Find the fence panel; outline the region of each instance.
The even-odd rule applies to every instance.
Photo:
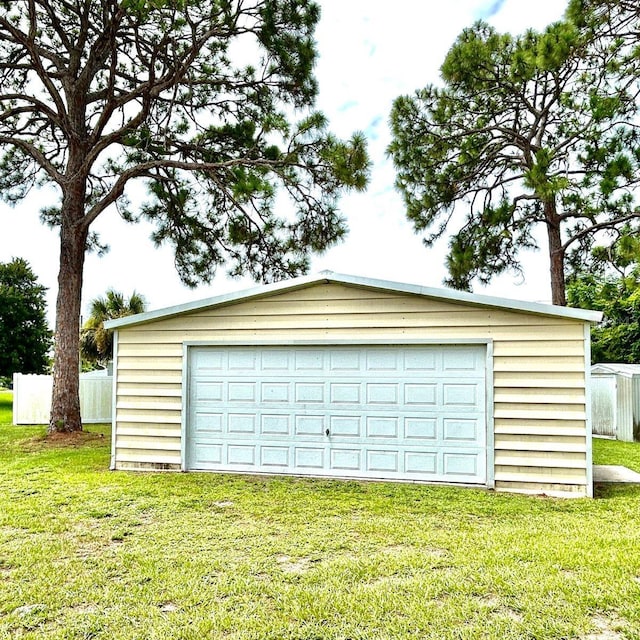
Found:
[[[24,424],[48,424],[51,403],[52,383],[52,376],[44,375],[14,373],[13,380],[13,423],[17,425]]]
[[[84,423],[104,423],[111,422],[112,414],[112,399],[113,377],[109,376],[86,378],[81,375],[80,380],[80,395],[81,415]]]
[[[13,423],[17,425],[24,424],[48,424],[51,404],[52,382],[52,376],[15,373],[13,379]],[[81,415],[84,423],[104,423],[111,422],[112,414],[112,398],[113,376],[101,375],[97,376],[93,373],[80,375],[80,393]]]

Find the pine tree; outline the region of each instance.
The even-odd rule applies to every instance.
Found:
[[[396,184],[404,197],[408,216],[417,232],[429,231],[424,241],[429,246],[446,233],[450,234],[448,259],[449,285],[469,290],[474,279],[487,284],[497,273],[520,270],[520,250],[538,248],[537,231],[544,229],[548,243],[549,275],[553,304],[565,305],[565,267],[570,253],[577,259],[587,254],[595,239],[640,216],[632,192],[640,177],[639,76],[623,63],[627,59],[628,43],[612,34],[595,34],[593,19],[584,24],[568,20],[551,25],[541,33],[530,31],[518,37],[500,33],[482,22],[464,30],[450,50],[442,67],[443,87],[432,85],[395,101],[392,116],[393,140],[389,148],[398,172]]]
[[[0,0],[0,195],[11,203],[22,199],[30,189],[46,182],[55,186],[60,201],[42,212],[43,220],[59,229],[60,251],[54,361],[54,379],[50,431],[81,430],[78,370],[79,324],[84,261],[87,248],[101,244],[91,227],[98,217],[119,214],[128,221],[146,218],[155,225],[154,242],[173,246],[177,271],[188,286],[210,280],[224,264],[232,274],[248,274],[264,282],[305,272],[311,252],[320,252],[341,239],[347,228],[336,207],[339,196],[347,189],[363,189],[367,181],[368,159],[362,134],[343,142],[327,131],[327,119],[313,110],[317,87],[313,72],[316,53],[313,35],[320,8],[311,0],[121,0]],[[125,194],[134,181],[147,186],[148,199],[139,211],[131,208]]]

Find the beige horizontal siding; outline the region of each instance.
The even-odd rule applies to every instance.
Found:
[[[137,397],[143,397],[147,396],[158,397],[174,397],[181,398],[182,393],[181,384],[170,384],[166,383],[160,386],[149,386],[148,382],[143,383],[136,383],[122,384],[119,390],[122,397],[130,396]]]
[[[133,465],[137,454],[143,464],[152,451],[155,463],[163,445],[173,463],[180,452],[173,449],[181,421],[183,341],[208,343],[283,342],[391,341],[400,344],[409,340],[444,341],[484,339],[493,341],[493,382],[496,486],[510,486],[536,493],[543,484],[566,485],[569,492],[581,484],[583,493],[587,470],[584,326],[582,321],[477,306],[349,286],[325,284],[154,321],[119,330],[116,414],[118,433],[130,440],[116,440],[116,460]],[[143,446],[146,441],[153,442],[147,451]],[[136,448],[130,446],[137,435]]]
[[[120,463],[133,463],[134,468],[136,463],[142,466],[149,464],[175,464],[179,469],[180,463],[180,451],[171,452],[155,451],[148,448],[132,449],[125,449],[116,447],[116,469]]]
[[[146,410],[124,409],[117,409],[117,418],[118,422],[123,422],[147,424],[181,424],[181,411]]]
[[[424,317],[425,326],[410,327],[403,324],[401,317],[391,326],[384,327],[370,318],[367,326],[357,328],[360,339],[379,339],[392,340],[413,339],[417,340],[428,339],[466,339],[470,337],[525,344],[529,342],[552,344],[576,338],[575,327],[552,325],[541,327],[531,327],[529,331],[521,326],[503,326],[498,333],[493,327],[456,325],[450,322],[449,326],[433,327],[428,325],[428,318]],[[176,342],[206,340],[223,343],[253,340],[294,340],[293,332],[303,331],[302,335],[295,335],[295,339],[313,340],[332,339],[354,339],[354,328],[350,325],[327,327],[310,327],[304,324],[302,318],[294,318],[288,327],[274,329],[269,325],[262,327],[254,326],[242,329],[236,327],[223,329],[217,325],[207,331],[193,331],[186,328],[180,331],[170,331],[156,330],[152,324],[146,332],[133,328],[121,330],[123,345],[132,344],[153,344],[162,346],[172,341]],[[559,337],[559,329],[565,337]]]
[[[417,328],[424,330],[426,323],[430,331],[447,330],[452,326],[451,319],[452,311],[435,314],[427,313],[367,313],[332,315],[328,313],[309,314],[305,315],[296,313],[287,315],[270,316],[251,313],[235,316],[213,316],[193,315],[176,317],[158,322],[161,326],[157,330],[182,333],[186,327],[191,333],[211,330],[212,320],[216,326],[216,331],[231,331],[294,329],[299,328],[301,324],[307,329],[372,328],[372,317],[375,317],[375,327],[384,328]],[[481,315],[471,312],[465,327],[481,328],[487,337],[501,332],[502,327],[508,327],[507,331],[525,340],[524,332],[531,326],[520,319],[512,322],[502,317],[502,322],[497,322],[498,318],[489,319]],[[537,325],[538,332],[552,333],[553,328],[559,325],[554,322]],[[141,327],[132,327],[129,331],[140,331]],[[188,324],[185,328],[185,320],[188,316]]]
[[[495,451],[495,466],[522,467],[530,467],[534,468],[538,467],[572,469],[585,469],[584,458],[584,452],[566,452],[544,451],[521,451],[501,450],[499,449]]]
[[[586,413],[583,406],[554,403],[541,404],[509,403],[495,403],[494,414],[494,418],[521,419],[539,419],[560,420],[564,419],[573,420],[586,420]]]
[[[573,389],[579,389],[583,394],[585,387],[585,379],[583,371],[575,372],[551,371],[503,371],[501,372],[494,372],[494,384],[497,389],[530,388],[544,388],[564,392]]]
[[[118,377],[118,385],[131,383],[145,385],[153,384],[159,389],[164,389],[164,384],[168,387],[177,385],[181,385],[182,377],[181,373],[172,372],[166,373],[149,370],[144,371],[140,370],[119,370]]]
[[[181,428],[171,424],[158,424],[152,423],[148,424],[130,423],[121,422],[118,428],[118,437],[124,435],[141,437],[145,436],[164,438],[164,437],[177,438],[181,438]]]
[[[156,450],[168,452],[170,451],[179,452],[181,448],[181,441],[180,437],[161,437],[123,435],[119,434],[116,444],[116,447],[121,450],[127,450],[131,449],[140,450]]]
[[[548,357],[557,355],[558,349],[558,342],[544,339],[546,341],[523,341],[525,340],[499,342],[495,343],[494,354],[497,357],[520,357],[527,356]],[[582,357],[584,353],[584,341],[572,340],[564,340],[562,346],[562,353],[566,356],[571,356]]]
[[[557,349],[556,353],[561,352],[557,355],[553,356],[536,356],[520,357],[516,356],[506,357],[494,357],[494,371],[499,372],[545,372],[552,371],[575,372],[584,372],[584,357],[570,356],[562,356],[561,349]]]
[[[496,465],[496,483],[503,483],[510,482],[517,483],[538,482],[542,484],[546,483],[576,485],[584,483],[586,476],[584,469],[574,468],[528,467],[517,467]],[[540,480],[543,476],[547,480]]]
[[[164,358],[168,357],[173,358],[181,358],[183,351],[182,344],[150,343],[145,343],[134,342],[127,351],[127,357],[142,358]]]
[[[138,356],[131,356],[127,354],[126,350],[123,350],[123,354],[118,363],[118,367],[124,371],[131,370],[142,371],[153,370],[154,372],[173,371],[182,367],[182,355],[178,356],[165,357],[151,356],[142,357]]]
[[[303,323],[308,328],[372,327],[371,318],[374,314],[376,319],[375,325],[381,327],[416,327],[423,328],[427,317],[429,326],[435,329],[451,327],[451,311],[436,314],[414,313],[366,313],[331,315],[327,314],[301,314],[272,316],[252,314],[237,316],[225,316],[215,317],[216,329],[221,330],[231,330],[278,329],[289,329]],[[502,324],[493,319],[489,319],[482,315],[471,312],[467,326],[487,328],[487,333],[499,331]],[[189,318],[189,331],[206,331],[211,327],[212,317],[195,315]],[[169,320],[162,321],[164,325],[162,329],[168,331],[183,331],[181,327],[184,323],[184,317],[177,317]],[[523,322],[508,322],[503,317],[503,320],[512,330],[530,326]],[[541,324],[540,327],[547,326],[554,327],[554,324]]]
[[[586,450],[586,440],[584,435],[579,436],[565,435],[554,435],[544,436],[528,434],[496,434],[495,441],[495,450],[510,451],[529,451],[552,452],[577,452],[584,453]]]
[[[532,435],[543,437],[549,435],[559,434],[564,435],[579,435],[584,437],[585,433],[585,426],[583,420],[571,420],[521,419],[517,420],[509,419],[494,419],[494,434]]]
[[[548,403],[578,405],[584,406],[586,399],[583,388],[577,388],[561,389],[553,388],[549,389],[532,387],[528,388],[521,388],[499,387],[496,391],[494,398],[495,403],[509,403],[546,404]]]

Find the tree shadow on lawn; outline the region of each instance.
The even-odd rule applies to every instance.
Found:
[[[609,500],[616,499],[631,499],[640,500],[640,484],[626,483],[602,483],[598,482],[594,484],[594,499],[605,499]]]

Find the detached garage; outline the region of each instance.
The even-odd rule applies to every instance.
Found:
[[[587,380],[589,365],[589,325],[601,317],[594,312],[512,301],[451,291],[324,273],[105,323],[115,331],[114,402],[112,469],[153,469],[282,474],[462,484],[537,494],[583,496],[592,494],[590,413]]]

